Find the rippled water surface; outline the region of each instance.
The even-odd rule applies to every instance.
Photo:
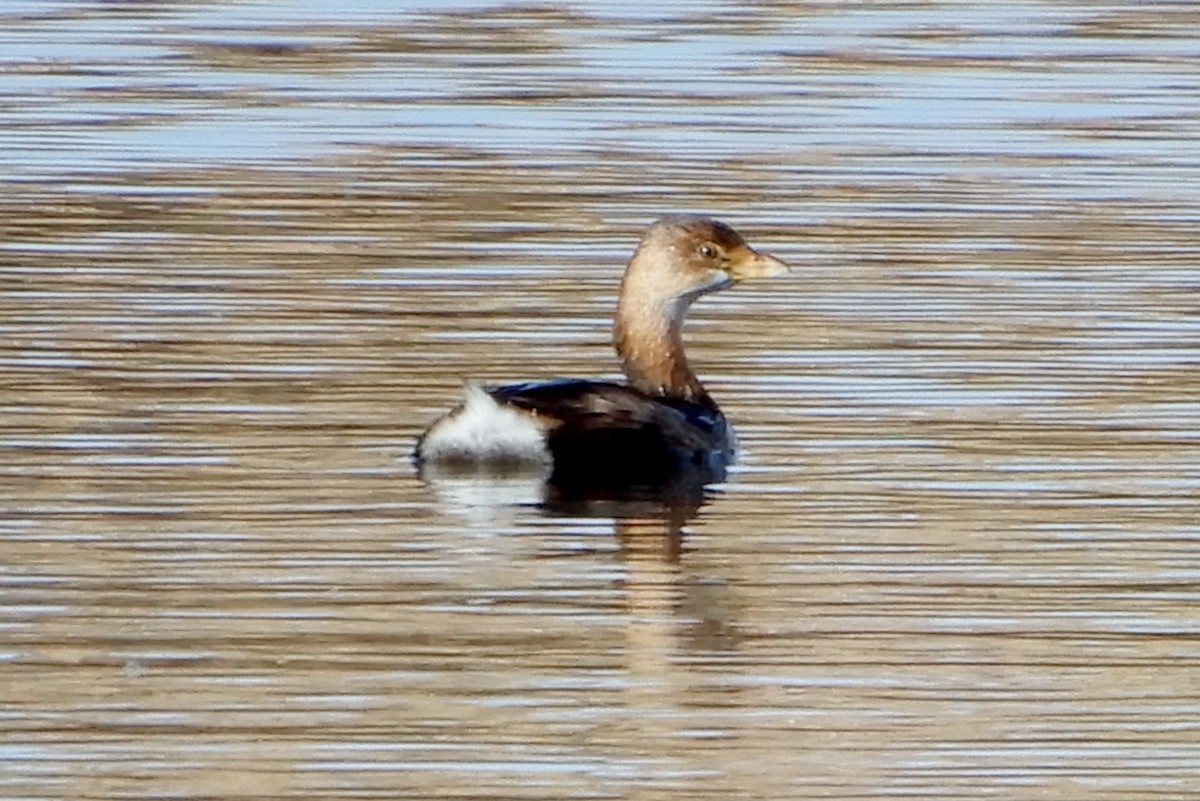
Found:
[[[12,1],[0,9],[0,795],[10,798],[468,798],[507,799],[1194,798],[1200,790],[1200,314],[1200,9],[1188,2],[874,3],[870,2],[524,3],[99,2]],[[689,321],[690,358],[737,427],[745,453],[729,482],[675,504],[545,505],[528,481],[421,481],[406,457],[423,425],[458,399],[463,383],[616,375],[607,333],[620,271],[643,227],[659,215],[687,210],[717,215],[793,265],[793,274],[704,299]]]

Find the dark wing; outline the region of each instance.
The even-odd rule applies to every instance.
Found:
[[[732,455],[727,424],[719,409],[712,405],[652,396],[621,384],[580,380],[512,385],[488,390],[496,400],[537,414],[542,419],[555,421],[548,433],[548,444],[553,455],[556,476],[582,480],[600,478],[638,484],[661,482],[684,466],[718,467],[722,471]]]
[[[670,437],[708,447],[723,442],[727,435],[726,422],[718,407],[684,400],[649,395],[626,385],[577,379],[547,382],[509,385],[487,390],[497,401],[524,409],[566,425],[588,428],[604,427],[625,428],[659,427]]]
[[[600,413],[615,405],[622,405],[622,399],[626,401],[625,405],[634,402],[630,396],[646,396],[620,384],[576,379],[568,379],[546,382],[536,382],[508,385],[486,390],[499,402],[512,405],[552,419],[567,420],[576,417]]]

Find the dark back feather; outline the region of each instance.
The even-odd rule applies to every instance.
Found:
[[[580,380],[510,385],[488,390],[497,401],[531,412],[550,424],[547,441],[554,460],[554,478],[561,482],[600,482],[639,485],[660,484],[685,466],[712,471],[714,481],[723,478],[725,466],[732,460],[732,446],[726,421],[716,404],[653,396],[621,384]]]

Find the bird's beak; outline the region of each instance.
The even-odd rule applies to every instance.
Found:
[[[736,282],[749,278],[772,277],[787,273],[789,269],[786,263],[770,255],[758,252],[748,247],[742,247],[734,251],[728,268],[728,273]]]

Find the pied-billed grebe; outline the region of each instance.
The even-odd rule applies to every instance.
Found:
[[[593,477],[606,483],[641,483],[665,481],[676,470],[701,466],[722,473],[734,454],[735,438],[722,413],[691,369],[684,353],[682,326],[687,309],[699,296],[723,289],[743,279],[779,275],[789,269],[782,261],[751,249],[737,232],[721,222],[697,217],[668,217],[649,227],[623,274],[613,340],[630,384],[579,380],[518,384],[489,389],[469,387],[464,403],[432,424],[418,442],[415,453],[417,462],[442,466],[538,464],[552,465],[553,475],[583,482]]]

